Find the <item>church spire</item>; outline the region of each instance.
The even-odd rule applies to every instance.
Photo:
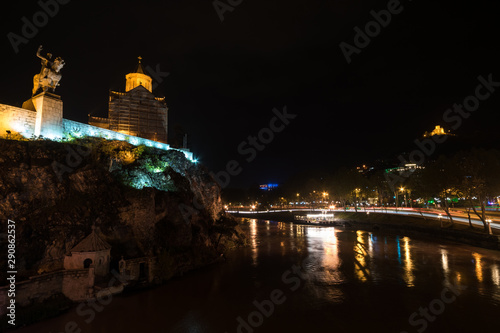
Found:
[[[144,69],[141,62],[142,58],[140,55],[138,58],[138,64],[136,68],[135,73],[145,74]]]

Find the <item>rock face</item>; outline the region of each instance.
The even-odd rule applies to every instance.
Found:
[[[0,219],[2,226],[1,234],[6,232],[7,219],[15,220],[16,224],[17,261],[18,279],[42,273],[62,269],[64,255],[81,240],[90,233],[93,225],[111,246],[111,263],[115,265],[120,258],[153,257],[163,258],[168,267],[160,269],[159,278],[209,262],[225,250],[228,245],[240,242],[243,238],[233,223],[224,216],[219,187],[203,167],[186,159],[180,151],[165,151],[144,147],[135,147],[125,142],[109,141],[98,139],[81,139],[70,142],[0,140]],[[1,266],[5,267],[5,258],[0,258]]]

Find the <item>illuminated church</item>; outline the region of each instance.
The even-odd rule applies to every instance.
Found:
[[[168,110],[164,98],[155,97],[152,91],[152,78],[146,74],[141,62],[141,57],[139,57],[139,62],[135,71],[126,75],[126,85],[125,92],[120,92],[110,91],[108,118],[94,117],[89,115],[89,124],[98,127],[163,143],[167,143],[167,139],[168,119],[167,121]]]
[[[179,150],[190,160],[196,163],[193,153],[186,148],[174,148],[167,143],[168,109],[165,102],[164,97],[155,97],[152,91],[153,85],[151,77],[145,73],[139,56],[139,62],[135,72],[127,74],[125,92],[110,92],[109,108],[107,118],[89,116],[89,123],[85,124],[67,119],[63,117],[63,102],[60,96],[54,94],[53,91],[58,84],[53,83],[52,92],[47,89],[48,83],[44,81],[45,86],[43,91],[38,93],[40,83],[39,74],[35,75],[33,96],[19,108],[11,105],[0,104],[0,137],[8,137],[18,134],[26,138],[42,138],[57,140],[69,139],[73,137],[98,137],[110,140],[126,141],[135,146],[143,145],[165,150]],[[48,72],[60,79],[61,75],[52,67]]]
[[[441,126],[437,125],[436,125],[433,131],[429,132],[424,132],[423,136],[424,138],[428,137],[445,135],[454,136],[456,136],[449,131],[451,130],[445,131]]]

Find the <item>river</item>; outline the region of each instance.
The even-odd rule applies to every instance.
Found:
[[[164,286],[130,294],[114,296],[107,304],[94,310],[85,304],[85,315],[79,315],[75,308],[57,317],[14,331],[18,333],[35,332],[51,333],[178,332],[200,333],[205,332],[251,333],[256,332],[435,332],[477,332],[498,331],[500,322],[500,252],[444,241],[432,241],[375,232],[345,230],[341,228],[305,226],[271,221],[249,220],[250,246],[227,254],[227,261],[204,268],[172,280]]]

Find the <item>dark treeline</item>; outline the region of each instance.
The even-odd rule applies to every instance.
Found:
[[[330,204],[340,207],[352,206],[356,209],[360,206],[383,206],[437,208],[442,209],[449,217],[451,224],[453,224],[453,218],[450,213],[451,208],[460,208],[470,215],[477,216],[487,229],[486,208],[490,205],[497,205],[500,197],[500,151],[492,149],[477,149],[473,148],[440,155],[421,166],[402,166],[398,168],[371,167],[367,165],[354,167],[341,167],[330,171],[310,171],[295,175],[273,191],[261,191],[257,183],[249,189],[225,189],[224,198],[227,203],[248,205],[257,204],[259,209],[267,209],[278,206],[288,206],[292,203],[300,202],[325,207]]]

